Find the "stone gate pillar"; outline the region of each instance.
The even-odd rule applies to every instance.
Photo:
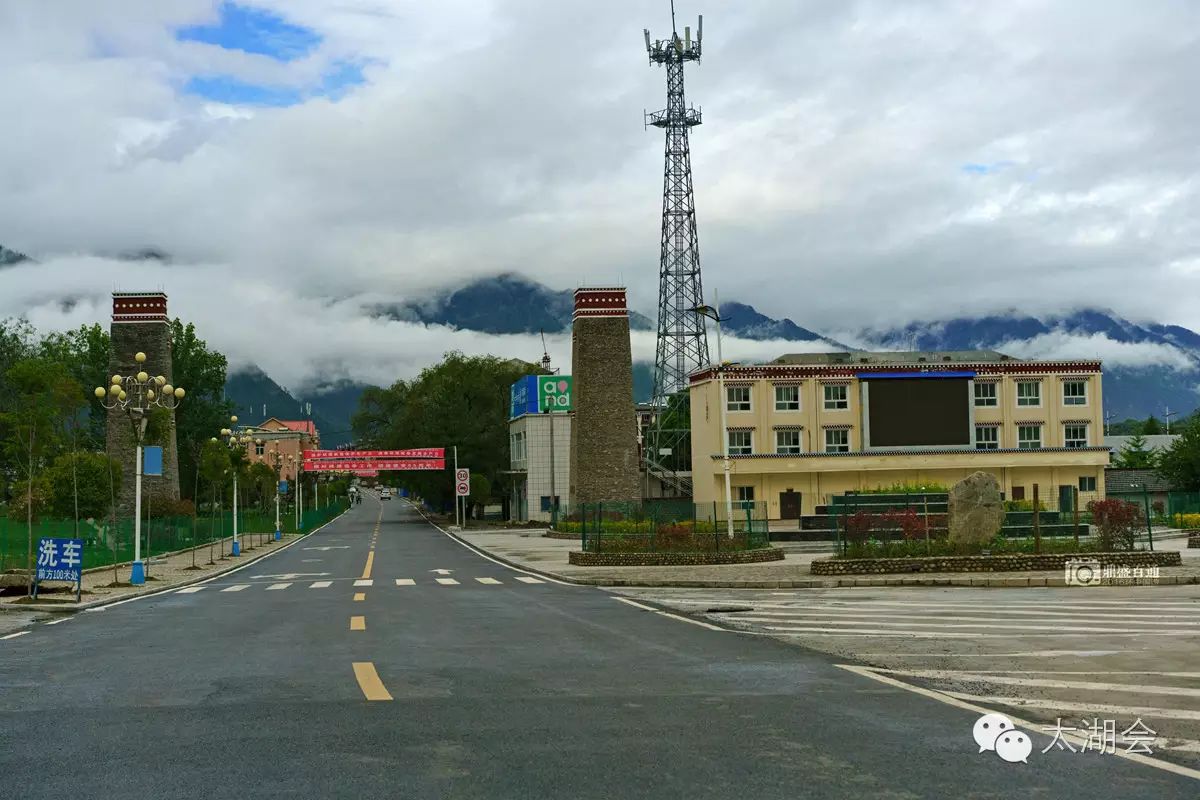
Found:
[[[640,502],[640,486],[629,321],[624,287],[618,288],[579,288],[574,295],[572,366],[575,415],[571,431],[571,504],[613,501]]]
[[[167,314],[167,296],[161,292],[114,292],[112,319],[110,330],[111,347],[109,375],[132,375],[143,369],[151,376],[162,375],[174,385],[169,320]],[[106,436],[109,455],[119,461],[122,471],[122,480],[117,502],[119,514],[131,515],[134,509],[136,437],[128,415],[119,409],[108,411]],[[143,479],[143,509],[148,498],[152,514],[155,504],[180,499],[176,431],[174,412],[168,411],[168,423],[160,441],[151,441],[148,435],[145,444],[163,446],[163,477],[148,477]],[[144,352],[147,358],[144,364],[138,365],[134,358],[137,352]]]

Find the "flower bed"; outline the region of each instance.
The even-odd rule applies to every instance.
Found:
[[[693,552],[603,552],[599,553],[574,551],[569,553],[569,563],[573,565],[590,566],[680,566],[759,563],[784,559],[784,552],[777,548],[761,548],[756,550]]]

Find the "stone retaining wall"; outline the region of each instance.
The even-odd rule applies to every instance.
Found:
[[[595,553],[575,551],[569,553],[569,564],[583,566],[682,566],[757,563],[784,559],[784,552],[776,547],[763,549],[722,552],[612,553]]]
[[[1181,566],[1181,553],[1177,551],[1136,551],[1130,552],[1060,554],[1018,554],[983,556],[956,556],[860,559],[820,559],[812,561],[811,574],[818,575],[874,574],[895,573],[993,572],[1048,570],[1062,571],[1069,559],[1096,559],[1104,566]]]
[[[580,540],[582,535],[578,533],[574,533],[555,531],[549,531],[542,535],[546,538],[568,540]]]
[[[1188,538],[1187,547],[1190,548],[1200,548],[1200,534],[1190,534]]]

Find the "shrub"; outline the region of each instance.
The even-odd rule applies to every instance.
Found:
[[[861,542],[867,539],[876,525],[876,516],[868,512],[860,511],[845,518],[846,539],[850,542]]]
[[[942,484],[934,483],[917,484],[897,483],[887,486],[879,486],[869,489],[859,490],[858,494],[931,494],[948,493],[948,488]]]
[[[1101,501],[1093,501],[1088,504],[1088,509],[1092,514],[1097,529],[1096,540],[1098,547],[1102,550],[1134,550],[1137,533],[1146,521],[1141,510],[1137,504],[1122,500],[1110,499]]]

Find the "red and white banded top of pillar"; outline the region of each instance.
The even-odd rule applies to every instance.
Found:
[[[168,322],[167,309],[167,295],[162,292],[113,292],[113,308],[112,321],[117,323],[140,322]]]
[[[626,299],[626,289],[622,287],[605,287],[601,288],[589,287],[576,289],[574,296],[574,304],[573,321],[582,318],[620,318],[629,316]]]

